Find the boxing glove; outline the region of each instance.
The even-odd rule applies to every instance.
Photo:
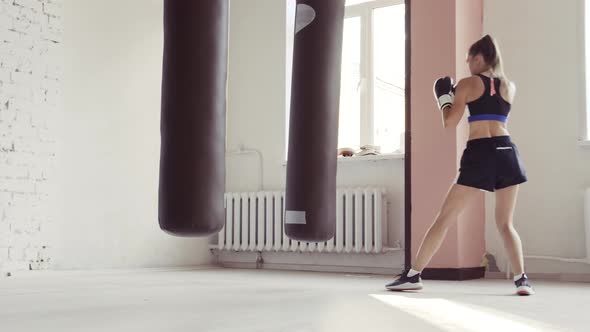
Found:
[[[447,106],[448,107],[452,106],[454,99],[454,93],[455,87],[454,89],[453,79],[447,76],[447,77],[436,79],[433,90],[440,110],[444,110]]]

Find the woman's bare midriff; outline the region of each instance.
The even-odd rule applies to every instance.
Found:
[[[478,121],[470,123],[470,131],[469,140],[477,139],[482,138],[488,138],[498,136],[508,136],[509,134],[506,124],[498,121],[489,121]]]

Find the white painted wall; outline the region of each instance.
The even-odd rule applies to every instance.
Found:
[[[515,81],[518,91],[509,126],[512,136],[519,147],[530,181],[522,186],[515,216],[515,225],[523,240],[525,255],[536,255],[570,257],[585,257],[585,244],[583,209],[583,189],[590,187],[590,148],[578,146],[578,140],[582,135],[582,122],[584,109],[584,81],[582,0],[563,1],[537,0],[485,0],[484,31],[495,36],[500,42],[508,76]],[[525,263],[527,271],[551,273],[566,272],[590,272],[590,266],[546,260],[527,259]],[[505,262],[504,248],[498,237],[493,220],[493,197],[488,194],[487,211],[487,246],[489,251],[497,256],[503,269]]]
[[[65,0],[63,5],[64,27],[64,57],[63,110],[59,115],[61,123],[58,140],[58,197],[53,268],[106,268],[203,264],[210,262],[206,239],[187,239],[171,237],[160,231],[157,222],[157,201],[162,30],[162,1],[115,1]],[[285,11],[284,2],[268,0],[244,1],[234,0],[232,4],[228,125],[228,149],[234,149],[240,145],[261,150],[263,157],[265,190],[284,188],[285,166]],[[379,185],[389,189],[391,196],[391,220],[401,224],[403,220],[403,160],[372,161],[340,164],[339,181],[342,185]],[[258,190],[259,165],[256,155],[228,155],[228,191]],[[391,227],[391,238],[402,239],[401,229]]]
[[[161,64],[162,50],[162,1],[129,0],[121,1],[65,0],[63,4],[64,28],[64,104],[58,161],[60,184],[60,197],[55,268],[105,268],[190,265],[210,262],[206,239],[172,237],[160,231],[157,221],[157,206]]]
[[[286,134],[286,115],[285,106],[288,101],[285,96],[286,82],[286,1],[266,0],[231,0],[229,83],[228,135],[227,142],[229,150],[236,150],[240,145],[261,151],[263,158],[263,182],[265,190],[275,190],[284,189],[286,172],[285,160]],[[338,186],[381,186],[387,188],[391,204],[389,208],[390,241],[403,240],[404,190],[403,158],[394,160],[341,162],[338,166]],[[227,162],[227,191],[256,191],[259,187],[259,160],[256,154],[235,155],[229,154]]]

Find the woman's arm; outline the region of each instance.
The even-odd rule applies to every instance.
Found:
[[[452,105],[443,109],[442,112],[443,128],[456,127],[462,118],[464,114],[467,102],[467,97],[469,93],[470,84],[469,79],[471,78],[466,78],[459,81],[455,89],[455,96],[454,101]]]

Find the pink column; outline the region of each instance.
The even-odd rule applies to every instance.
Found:
[[[440,113],[437,109],[432,90],[434,80],[438,77],[448,75],[459,78],[466,76],[465,54],[469,44],[482,34],[482,0],[411,0],[412,66],[411,65],[412,144],[412,259],[414,259],[425,232],[434,220],[439,210],[450,185],[454,182],[458,168],[458,162],[464,146],[468,128],[463,124],[457,129],[443,129]],[[443,245],[430,262],[428,268],[461,268],[478,267],[485,249],[484,236],[484,225],[483,194],[476,203],[461,216],[458,224],[450,229]]]
[[[482,258],[485,253],[485,208],[484,195],[482,191],[474,203],[470,205],[464,213],[460,216],[458,221],[459,255],[459,267],[477,267],[481,265]],[[466,77],[470,75],[466,61],[466,54],[472,43],[481,38],[483,31],[483,0],[456,0],[456,77]],[[469,135],[469,127],[465,118],[457,130],[457,166]]]

